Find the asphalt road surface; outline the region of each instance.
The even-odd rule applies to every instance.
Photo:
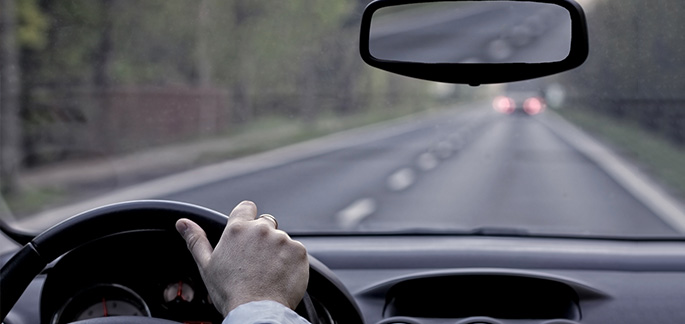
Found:
[[[284,229],[295,232],[340,231],[388,231],[408,229],[465,230],[484,227],[497,230],[523,230],[533,233],[623,235],[671,235],[677,233],[577,150],[565,142],[538,119],[546,116],[498,115],[484,103],[483,108],[470,111],[459,110],[418,124],[414,127],[392,137],[361,144],[229,179],[219,179],[215,182],[162,198],[195,203],[228,213],[241,199],[255,200],[261,212],[274,214]]]

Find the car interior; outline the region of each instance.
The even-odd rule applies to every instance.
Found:
[[[685,242],[680,237],[649,235],[639,237],[618,235],[609,228],[606,235],[579,235],[575,232],[547,233],[505,226],[516,213],[500,209],[499,220],[459,232],[442,227],[447,216],[436,215],[444,210],[424,210],[406,209],[409,227],[395,227],[395,219],[379,220],[377,229],[369,225],[367,230],[288,231],[291,237],[303,243],[309,252],[310,274],[307,292],[296,312],[313,324],[439,324],[536,324],[685,323]],[[0,241],[0,320],[3,324],[64,323],[103,324],[126,323],[222,323],[223,317],[215,308],[183,239],[177,233],[173,224],[185,216],[201,225],[214,245],[225,227],[228,216],[211,205],[174,199],[174,195],[161,195],[159,200],[147,196],[133,197],[88,208],[75,207],[80,211],[40,232],[29,232],[2,223]],[[507,83],[550,76],[581,67],[595,49],[589,46],[593,30],[588,28],[584,7],[572,0],[488,1],[376,0],[368,4],[354,23],[360,27],[357,51],[365,63],[383,71],[427,81],[474,86]],[[545,9],[566,19],[567,39],[553,38],[554,42],[565,42],[563,55],[525,61],[517,58],[477,62],[450,60],[439,56],[421,61],[422,52],[413,50],[424,45],[427,54],[440,44],[452,44],[449,37],[423,43],[427,36],[419,33],[427,24],[393,24],[390,20],[408,21],[407,16],[446,14],[448,4],[463,11],[483,13],[519,3],[525,12]],[[534,113],[507,116],[525,101],[518,98],[506,102],[499,116],[520,122],[546,114],[540,107]],[[601,165],[608,162],[591,149],[581,163]],[[450,53],[476,46],[472,41],[456,42]],[[444,193],[445,200],[472,199],[467,193]],[[505,191],[501,194],[526,203],[526,193]],[[331,153],[313,154],[305,159],[326,156],[334,159],[340,148],[331,148]],[[244,168],[276,169],[275,165],[246,163]],[[653,210],[657,200],[645,195],[642,204]],[[620,175],[611,174],[607,182],[625,184]],[[662,222],[660,226],[679,224],[675,216]],[[496,206],[499,198],[495,195],[483,199]],[[258,189],[269,185],[250,178]],[[476,32],[477,28],[458,29],[458,33]],[[578,223],[594,216],[577,215]],[[559,141],[570,144],[574,139],[560,137]],[[546,215],[539,215],[538,221],[544,225]],[[362,202],[350,209],[369,207]],[[631,183],[627,183],[624,192],[631,193]],[[361,149],[356,155],[371,154]],[[453,213],[469,213],[466,208]],[[382,44],[390,44],[386,53]],[[212,183],[202,185],[211,190]],[[516,176],[505,172],[502,177]]]

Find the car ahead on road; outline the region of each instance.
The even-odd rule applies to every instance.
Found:
[[[509,92],[503,95],[496,96],[493,100],[492,106],[495,111],[504,114],[530,115],[530,116],[542,113],[546,108],[545,100],[535,92]]]
[[[246,198],[277,218],[280,227],[305,245],[311,258],[307,294],[296,311],[313,323],[460,323],[467,324],[685,323],[685,214],[683,210],[683,113],[682,9],[679,0],[665,1],[656,6],[646,2],[610,0],[464,1],[389,0],[363,1],[238,1],[128,0],[3,1],[0,13],[1,186],[0,215],[0,320],[4,324],[47,323],[220,323],[222,318],[213,305],[191,255],[173,227],[178,218],[187,217],[201,225],[214,245],[226,224],[225,212]],[[519,84],[530,79],[540,81],[531,90],[553,85],[564,92],[554,109],[533,118],[508,118],[490,108],[503,83]],[[494,109],[508,111],[520,99],[500,97]],[[530,112],[545,109],[540,98]]]

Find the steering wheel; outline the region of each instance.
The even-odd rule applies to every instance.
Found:
[[[210,242],[215,246],[224,230],[228,217],[219,212],[192,204],[157,200],[144,200],[119,203],[90,210],[70,218],[54,226],[40,234],[20,249],[0,270],[0,290],[2,294],[0,301],[0,322],[2,322],[32,280],[53,260],[77,247],[106,236],[132,231],[146,230],[169,231],[176,232],[175,223],[179,218],[187,218],[195,222],[204,229]],[[323,298],[338,304],[343,302],[343,309],[336,314],[346,318],[336,320],[346,323],[363,323],[358,307],[344,287],[327,267],[309,255],[310,275],[307,293],[302,303],[309,321],[317,324],[319,320],[308,293],[318,292]],[[103,324],[130,323],[153,324],[174,323],[167,320],[153,318],[133,317],[123,318],[110,317],[77,322],[81,324]]]

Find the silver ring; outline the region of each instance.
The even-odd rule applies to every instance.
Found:
[[[262,214],[256,219],[264,218],[269,220],[273,222],[276,230],[277,228],[278,230],[278,222],[275,217],[269,214]]]

